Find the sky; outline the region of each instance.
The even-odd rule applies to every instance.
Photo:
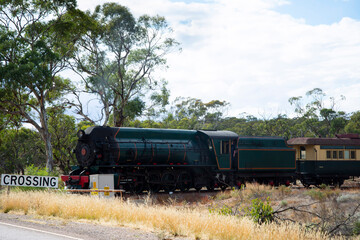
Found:
[[[236,117],[243,116],[244,113],[269,118],[282,114],[290,115],[294,112],[288,101],[289,97],[304,96],[306,92],[315,88],[321,88],[327,95],[339,99],[342,94],[347,100],[337,102],[337,108],[348,113],[360,110],[360,0],[202,0],[114,0],[119,4],[127,6],[136,17],[144,14],[164,16],[174,31],[174,38],[181,43],[182,51],[168,54],[168,70],[157,72],[158,76],[168,81],[172,100],[179,96],[198,98],[205,102],[215,99],[229,102],[230,106],[227,115]],[[106,2],[97,0],[78,0],[79,9],[92,10],[97,5]]]

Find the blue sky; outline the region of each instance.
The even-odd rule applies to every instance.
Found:
[[[360,20],[360,0],[286,0],[287,3],[280,6],[277,6],[274,10],[280,13],[288,14],[295,18],[300,18],[305,20],[307,24],[315,25],[324,24],[331,24],[340,21],[344,17],[349,17],[355,19]],[[188,4],[193,3],[211,3],[215,0],[172,0],[172,2],[183,2]]]
[[[181,43],[182,51],[168,55],[168,69],[155,72],[157,76],[168,81],[172,100],[179,96],[199,98],[205,102],[215,99],[228,101],[230,105],[228,116],[238,116],[244,113],[270,118],[282,114],[292,115],[294,111],[288,102],[289,97],[304,96],[306,92],[315,88],[322,88],[327,95],[339,99],[342,94],[346,97],[346,101],[338,101],[335,108],[349,113],[360,110],[360,0],[209,0],[205,1],[177,0],[112,0],[129,8],[136,17],[144,14],[164,16],[174,31],[173,37]],[[98,4],[103,4],[104,0],[78,0],[79,7],[84,10],[92,9]],[[331,107],[331,101],[326,101],[324,107]]]
[[[311,25],[326,24],[332,24],[340,21],[344,17],[349,17],[355,19],[360,20],[360,0],[288,0],[289,4],[287,4],[277,7],[275,10],[281,13],[289,14],[296,18],[301,18],[305,19],[306,23]]]

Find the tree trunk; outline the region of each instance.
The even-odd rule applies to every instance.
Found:
[[[40,106],[40,114],[41,130],[40,132],[44,142],[45,142],[45,150],[47,159],[46,166],[48,172],[52,172],[53,170],[54,162],[53,157],[53,153],[51,141],[51,137],[48,126],[48,119],[46,111],[45,104],[43,101],[41,101]]]
[[[122,127],[124,123],[125,119],[125,116],[123,116],[123,110],[122,108],[118,109],[120,108],[114,108],[114,126],[117,127]]]
[[[46,131],[47,132],[44,140],[45,142],[45,147],[47,159],[46,167],[48,172],[52,172],[53,170],[54,161],[53,160],[53,153],[52,149],[50,133],[48,132],[48,128]]]

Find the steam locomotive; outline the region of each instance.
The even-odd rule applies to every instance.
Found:
[[[295,141],[289,141],[291,148],[283,138],[275,137],[242,137],[230,131],[177,130],[167,129],[115,128],[95,126],[78,132],[78,141],[75,151],[78,163],[68,175],[61,177],[69,189],[87,189],[92,188],[89,179],[92,174],[113,174],[113,183],[114,189],[123,189],[130,192],[139,193],[145,191],[157,192],[161,190],[168,192],[179,190],[185,192],[192,188],[199,190],[205,187],[210,191],[216,188],[239,187],[247,182],[255,182],[272,185],[289,185],[298,179],[306,186],[323,183],[341,185],[346,178],[360,175],[360,159],[356,159],[360,154],[355,152],[355,159],[346,160],[332,159],[325,161],[305,159],[304,146],[310,147]],[[360,151],[360,139],[351,147],[356,151]],[[318,163],[325,162],[320,169]],[[345,171],[340,170],[345,166]]]

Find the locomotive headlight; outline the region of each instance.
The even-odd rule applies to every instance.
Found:
[[[82,130],[79,130],[77,133],[78,138],[82,138],[85,134],[86,133]]]

